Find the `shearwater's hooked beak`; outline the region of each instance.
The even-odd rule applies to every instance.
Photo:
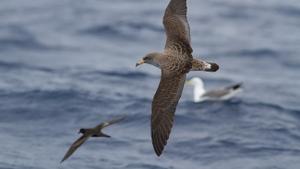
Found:
[[[185,83],[186,85],[190,85],[191,84],[191,80],[186,80]]]
[[[140,61],[136,63],[136,67],[140,65],[145,63],[145,62],[142,58]]]

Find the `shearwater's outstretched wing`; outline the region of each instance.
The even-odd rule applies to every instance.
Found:
[[[120,116],[122,117],[117,117],[109,121],[104,122],[98,125],[96,128],[101,129],[111,125],[119,122],[125,119],[125,116]]]
[[[190,43],[191,43],[190,30],[189,24],[187,18],[187,5],[186,0],[171,0],[168,6],[167,6],[163,20],[163,25],[164,23],[165,30],[167,37],[166,44],[165,46],[166,50],[178,50],[176,51],[182,50],[182,52],[185,52],[192,53],[192,49]]]
[[[151,126],[152,142],[154,149],[157,155],[160,156],[166,144],[170,134],[173,124],[173,120],[176,107],[181,96],[186,77],[186,74],[176,75],[166,75],[162,74],[160,83],[155,95],[153,99],[152,106]]]
[[[65,155],[61,161],[61,163],[67,159],[81,146],[89,137],[90,136],[83,135],[73,143]]]

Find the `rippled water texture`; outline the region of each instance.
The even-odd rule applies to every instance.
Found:
[[[216,73],[194,72],[188,75],[202,77],[206,83],[206,88],[210,89],[240,82],[244,82],[244,91],[232,100],[221,102],[192,103],[192,87],[186,86],[176,112],[175,124],[165,152],[160,158],[155,157],[150,138],[150,121],[151,101],[160,79],[160,70],[150,66],[135,67],[136,61],[149,51],[161,51],[164,45],[165,37],[161,19],[168,0],[25,0],[0,0],[0,169],[52,169],[56,168],[87,169],[235,169],[299,169],[300,165],[300,77],[300,50],[299,46],[300,42],[300,2],[296,0],[188,0],[190,22],[194,55],[220,64],[220,70]],[[77,130],[82,127],[90,127],[120,114],[128,114],[126,120],[104,130],[113,138],[91,139],[63,164],[58,164],[70,144],[78,137]]]

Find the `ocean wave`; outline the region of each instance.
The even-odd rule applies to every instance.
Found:
[[[278,112],[286,112],[294,114],[300,114],[300,110],[289,108],[282,105],[272,103],[264,102],[247,101],[243,100],[237,100],[237,102],[232,102],[233,105],[237,103],[239,105],[244,105],[248,107],[256,107],[258,109],[272,109],[277,111]]]
[[[9,70],[18,70],[20,69],[33,71],[37,71],[56,74],[68,74],[74,77],[94,77],[101,76],[116,77],[124,79],[139,79],[143,78],[154,77],[153,75],[143,72],[123,70],[96,70],[88,68],[77,67],[69,68],[65,68],[55,69],[47,67],[31,65],[19,62],[12,62],[0,61],[0,69],[2,69],[6,71]]]
[[[184,106],[193,106],[194,108],[199,107],[204,107],[206,108],[211,107],[214,105],[218,106],[219,107],[254,107],[258,109],[271,109],[276,110],[279,112],[285,112],[300,113],[300,110],[292,109],[276,104],[265,102],[259,102],[237,98],[232,99],[223,101],[215,102],[217,101],[205,101],[201,103],[195,103],[188,101],[184,103]]]
[[[0,26],[0,35],[4,33],[4,36],[0,36],[0,51],[10,51],[15,49],[26,50],[53,50],[62,49],[58,46],[53,46],[47,45],[43,43],[39,40],[38,39],[34,33],[28,30],[21,26],[17,25],[10,25],[6,26]]]
[[[147,169],[167,169],[164,167],[162,167],[158,165],[149,164],[141,163],[136,163],[134,164],[130,164],[126,166],[125,167],[125,168],[136,169],[142,169],[140,168]]]
[[[300,8],[295,6],[288,6],[284,5],[286,6],[279,6],[274,8],[274,11],[279,12],[277,13],[283,14],[289,17],[299,17],[300,15]]]
[[[238,51],[234,51],[232,52],[226,53],[226,55],[231,56],[231,55],[236,56],[249,56],[253,58],[258,58],[262,59],[260,58],[264,57],[266,58],[271,57],[273,60],[275,56],[275,58],[279,58],[281,55],[279,51],[275,51],[274,49],[265,48],[262,48],[258,49],[242,49]]]
[[[0,61],[0,69],[2,69],[6,71],[11,70],[17,70],[21,69],[34,70],[46,72],[53,73],[55,72],[55,70],[50,68],[38,66],[29,65],[24,63],[18,62],[10,62]]]
[[[95,69],[78,67],[70,68],[59,68],[55,69],[42,66],[35,66],[17,62],[8,62],[0,61],[0,70],[7,73],[1,74],[0,89],[0,93],[18,93],[36,91],[52,92],[63,91],[85,92],[89,93],[95,96],[114,85],[117,89],[115,90],[111,90],[112,97],[130,98],[135,96],[123,90],[123,85],[134,85],[134,81],[140,81],[144,79],[155,78],[153,75],[146,73],[136,71],[126,70],[113,70],[109,71],[105,70],[99,70]],[[122,88],[118,87],[119,86],[115,84],[122,84]],[[100,82],[103,85],[99,85]]]
[[[122,22],[118,22],[110,24],[93,26],[84,29],[79,31],[79,34],[96,35],[96,36],[107,37],[116,37],[128,39],[134,39],[138,38],[140,32],[144,30],[150,31],[153,32],[163,32],[163,28],[159,26],[156,26],[150,23],[141,21],[142,22],[124,22],[120,21]]]
[[[83,78],[88,77],[105,76],[112,78],[113,77],[122,78],[119,80],[124,79],[141,79],[145,78],[154,77],[151,75],[143,72],[133,71],[118,71],[110,70],[112,71],[100,70],[87,70],[79,71],[75,70],[77,71],[73,73],[73,75],[78,76]]]
[[[248,155],[251,154],[267,154],[288,153],[294,155],[300,155],[300,149],[285,148],[273,147],[261,146],[258,146],[254,147],[242,147],[244,148],[240,149],[240,153],[247,153]]]

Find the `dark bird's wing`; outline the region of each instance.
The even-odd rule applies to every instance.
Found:
[[[117,117],[109,121],[105,122],[102,123],[95,127],[98,129],[101,129],[111,125],[119,122],[125,119],[125,116],[120,116],[122,117]]]
[[[89,137],[89,136],[82,135],[82,136],[73,143],[65,155],[61,161],[61,163],[67,159],[81,146]]]
[[[214,99],[212,98],[218,99],[230,93],[230,90],[221,89],[219,90],[215,90],[207,91],[204,95],[203,93],[202,97],[206,97],[210,98]]]
[[[166,144],[170,134],[173,124],[173,120],[176,107],[181,96],[185,81],[186,77],[186,74],[178,75],[170,75],[162,74],[160,83],[158,88],[154,96],[152,104],[151,128],[152,139],[152,143],[155,151],[158,156],[160,156]]]
[[[241,88],[242,84],[243,83],[240,83],[226,87],[222,89],[208,91],[201,97],[205,97],[213,99],[219,99],[223,97],[233,93],[235,91]]]
[[[167,38],[165,48],[171,50],[171,51],[175,49],[175,50],[185,52],[192,53],[192,49],[190,44],[191,40],[190,33],[190,29],[189,24],[187,18],[187,5],[186,0],[171,0],[169,4],[166,9],[163,20],[164,25]]]
[[[232,90],[236,90],[242,87],[243,84],[241,83],[237,83],[237,84],[226,87],[225,89]]]

